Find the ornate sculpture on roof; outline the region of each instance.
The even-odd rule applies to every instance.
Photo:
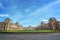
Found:
[[[54,22],[57,21],[54,17],[51,17],[49,20],[49,22],[54,21]]]
[[[10,18],[6,18],[4,22],[11,23],[12,23],[12,20]]]

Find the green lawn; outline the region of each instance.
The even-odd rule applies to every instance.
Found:
[[[49,33],[50,32],[60,32],[59,30],[10,30],[6,31],[4,30],[0,32],[44,32],[42,33],[47,32]]]

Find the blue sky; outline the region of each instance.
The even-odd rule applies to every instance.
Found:
[[[10,17],[15,24],[16,20],[18,22],[24,26],[29,26],[30,25],[35,26],[39,25],[42,21],[48,22],[47,21],[50,17],[54,17],[58,20],[60,20],[60,0],[0,0],[0,21],[3,21],[4,19],[9,17],[9,19]]]

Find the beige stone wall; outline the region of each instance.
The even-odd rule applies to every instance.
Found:
[[[23,30],[25,28],[21,27],[16,26],[18,25],[12,24],[8,27],[7,26],[7,30]]]

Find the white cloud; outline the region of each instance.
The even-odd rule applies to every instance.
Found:
[[[32,6],[31,7],[26,9],[25,12],[29,12],[37,6],[34,5]]]
[[[57,20],[60,21],[60,19]]]
[[[42,19],[44,20],[40,20],[46,22],[49,20]]]
[[[28,12],[32,9],[26,9],[25,12]]]
[[[4,8],[3,4],[1,2],[0,4],[0,8]]]
[[[42,21],[41,19],[41,22],[48,23],[48,20],[43,19]]]
[[[7,14],[0,14],[0,17],[9,17],[11,15]]]

